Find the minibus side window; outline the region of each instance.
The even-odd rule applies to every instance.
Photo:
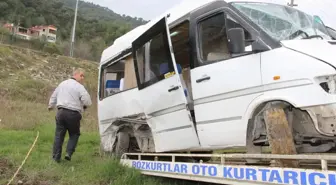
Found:
[[[245,41],[246,39],[245,46],[245,51],[251,51],[252,48],[251,47],[252,42],[249,41],[252,40],[252,35],[236,20],[231,16],[227,14],[226,17],[226,26],[227,30],[234,28],[242,28],[244,30],[245,36]]]
[[[206,19],[199,22],[198,25],[199,52],[200,53],[201,61],[205,64],[229,59],[233,57],[229,51],[228,47],[228,43],[226,31],[231,28],[243,28],[245,31],[245,39],[247,40],[251,39],[251,34],[245,29],[231,16],[227,16],[226,22],[225,20],[225,16],[223,12],[221,12]],[[252,50],[251,49],[247,41],[246,51]]]
[[[190,56],[189,37],[189,21],[183,21],[185,22],[181,23],[170,30],[170,35],[175,57],[176,64],[181,66],[183,69],[191,67],[190,66]]]
[[[149,41],[143,45],[143,46],[136,50],[137,64],[137,70],[139,77],[139,85],[145,87],[149,86],[162,80],[166,78],[165,74],[169,73],[174,72],[174,67],[172,62],[171,55],[168,44],[166,40],[167,36],[163,33],[159,33]]]
[[[121,60],[116,63],[105,67],[105,66],[101,68],[100,89],[100,98],[101,100],[108,97],[120,92],[123,91],[122,85],[123,85],[124,74],[125,60]]]
[[[198,34],[200,46],[199,48],[200,50],[200,54],[202,61],[209,62],[207,61],[225,60],[230,58],[230,54],[229,53],[226,33],[225,22],[225,18],[224,13],[220,13],[201,21],[198,26],[199,33]]]

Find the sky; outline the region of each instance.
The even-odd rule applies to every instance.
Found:
[[[134,17],[140,17],[146,20],[149,20],[163,13],[168,9],[171,8],[181,2],[183,0],[86,0],[102,6],[107,7],[117,13],[122,14],[128,15]],[[336,0],[295,0],[295,4],[299,4],[298,8],[304,11],[308,11],[311,14],[315,14],[319,15],[326,24],[336,29],[336,19],[331,17],[336,17]],[[286,3],[291,0],[263,0],[266,1],[273,2]]]
[[[86,0],[84,1],[89,1],[109,8],[115,12],[121,14],[123,14],[135,17],[140,17],[146,20],[149,20],[161,14],[167,10],[182,1],[180,0]]]

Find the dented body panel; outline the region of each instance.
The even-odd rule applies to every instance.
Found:
[[[132,46],[133,41],[140,38],[149,40],[149,31],[167,29],[167,35],[171,33],[168,29],[186,20],[190,20],[190,26],[189,47],[192,58],[190,66],[184,68],[182,73],[186,71],[187,79],[185,74],[178,75],[177,64],[173,55],[177,52],[169,45],[167,52],[171,54],[171,63],[174,68],[170,76],[165,75],[162,81],[156,81],[145,87],[140,82],[138,74],[137,79],[138,87],[117,93],[107,98],[98,100],[98,107],[99,127],[103,149],[107,151],[113,151],[117,140],[117,132],[127,132],[132,139],[137,142],[136,150],[143,152],[182,152],[214,150],[241,146],[249,148],[253,151],[259,151],[256,147],[269,145],[264,115],[266,106],[275,103],[283,109],[289,125],[293,132],[294,143],[298,152],[326,152],[335,147],[336,121],[336,53],[336,41],[317,39],[297,39],[276,41],[265,32],[255,30],[261,29],[238,11],[224,1],[199,0],[184,3],[145,25],[130,32],[116,41],[114,45],[104,51],[100,68],[100,76],[103,66],[113,62],[117,62],[124,55],[133,55],[135,70],[139,74],[140,69],[147,70],[150,58],[145,60],[146,65],[139,67]],[[219,60],[208,64],[203,64],[200,58],[198,40],[197,23],[206,18],[211,11],[224,12],[231,16],[251,33],[251,38],[261,47],[256,49],[250,45],[243,55]],[[155,22],[164,17],[167,22],[168,26],[155,27]],[[170,36],[164,41],[171,45]],[[147,49],[145,53],[151,51]]]

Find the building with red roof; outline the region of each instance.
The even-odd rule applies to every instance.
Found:
[[[57,28],[53,25],[49,25],[45,26],[45,25],[30,27],[32,28],[26,28],[19,26],[14,26],[14,24],[9,23],[5,24],[2,26],[18,37],[25,40],[30,40],[34,38],[43,38],[41,37],[45,36],[47,42],[55,43],[57,38]]]

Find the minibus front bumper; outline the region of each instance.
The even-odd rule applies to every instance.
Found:
[[[323,105],[310,107],[305,109],[308,112],[314,123],[314,125],[316,129],[320,134],[331,137],[336,136],[336,104],[329,104],[327,105]]]

